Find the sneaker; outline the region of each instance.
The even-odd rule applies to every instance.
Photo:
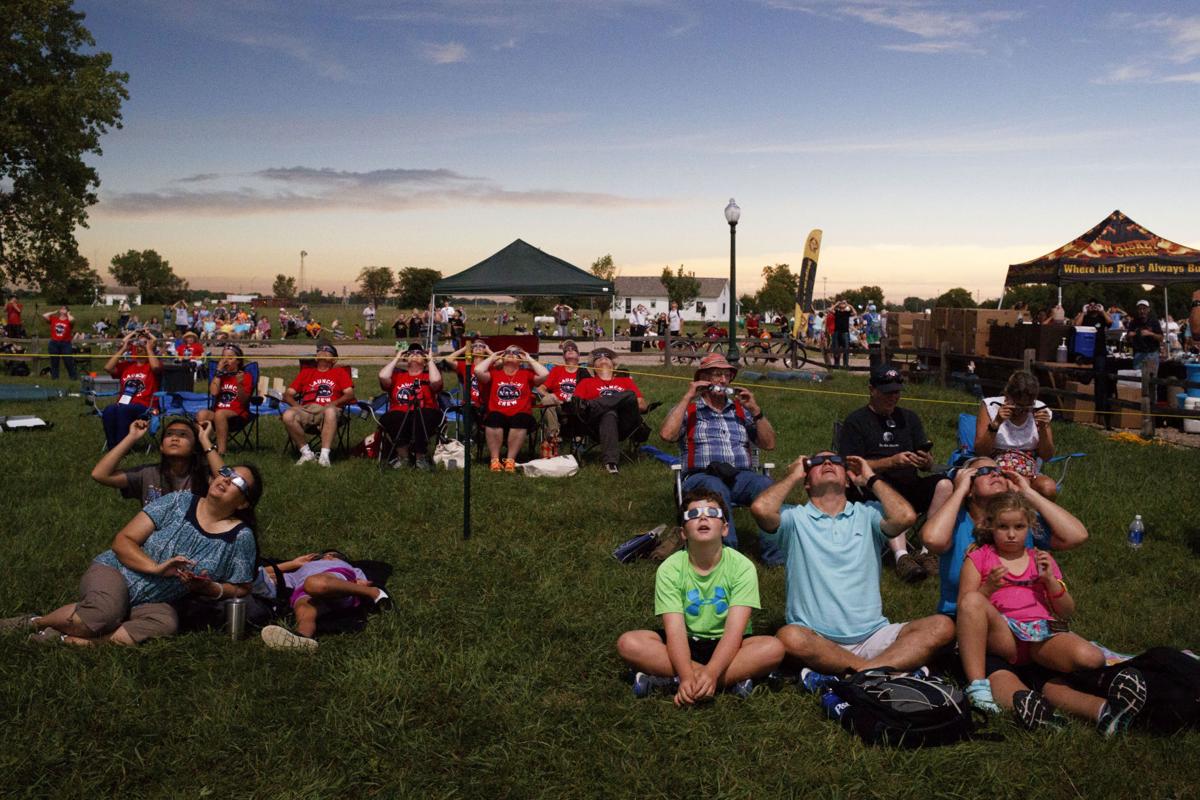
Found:
[[[516,470],[516,464],[515,459],[509,458],[504,460],[503,467],[504,472],[509,473],[514,473]]]
[[[831,688],[831,684],[837,681],[837,677],[817,672],[808,668],[803,668],[800,673],[799,684],[811,693],[819,694]]]
[[[490,472],[502,472],[502,465],[500,459],[492,459],[490,463]]]
[[[33,623],[33,620],[40,615],[28,614],[2,619],[0,619],[0,633],[23,632],[36,632],[36,628]]]
[[[1107,701],[1097,721],[1097,726],[1104,737],[1108,738],[1127,729],[1132,721],[1144,707],[1147,700],[1147,686],[1143,674],[1136,668],[1127,668],[1121,670],[1115,675],[1106,692]]]
[[[678,687],[678,678],[657,676],[642,672],[635,672],[632,681],[633,694],[638,698],[644,698],[657,691],[665,693],[674,693]]]
[[[752,693],[754,685],[752,679],[748,678],[731,685],[727,687],[726,691],[741,699],[746,699],[750,697]]]
[[[932,671],[926,666],[921,666],[909,673],[912,677],[920,679],[926,679],[930,677]]]
[[[28,640],[33,643],[49,645],[51,644],[56,645],[65,643],[66,634],[51,627],[47,627],[35,633],[29,635]]]
[[[939,556],[926,550],[922,551],[913,557],[919,565],[924,569],[927,575],[935,575],[939,573],[940,569],[940,561]]]
[[[766,678],[766,685],[773,691],[779,691],[788,685],[798,685],[800,682],[800,673],[785,667],[781,667],[770,672]]]
[[[414,462],[414,468],[421,471],[430,471],[432,468],[430,463],[425,457],[417,457]]]
[[[617,464],[613,463],[608,463],[604,464],[605,471],[609,474],[614,475],[619,474],[619,469]]]
[[[263,628],[261,632],[261,637],[266,646],[273,649],[295,649],[310,652],[317,649],[318,645],[316,640],[295,634],[278,625],[270,625]]]
[[[310,451],[302,452],[299,458],[296,462],[296,465],[300,465],[317,460],[317,454]]]
[[[321,455],[318,460],[319,466],[328,468],[332,466],[329,458],[325,455]]]
[[[1044,725],[1051,724],[1053,719],[1053,709],[1043,698],[1039,693],[1031,690],[1023,690],[1015,693],[1013,697],[1013,712],[1022,726],[1031,731]]]
[[[971,681],[966,688],[965,694],[973,707],[990,714],[999,714],[1001,710],[994,700],[991,690],[989,681],[985,678]]]
[[[379,595],[375,598],[374,603],[377,609],[381,611],[388,611],[392,609],[393,605],[391,598],[384,590],[379,589]]]
[[[900,580],[906,583],[913,583],[918,582],[927,577],[927,572],[915,558],[911,555],[906,553],[897,560],[895,566],[896,573]]]

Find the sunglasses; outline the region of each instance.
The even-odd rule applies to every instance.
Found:
[[[989,475],[994,473],[998,473],[1002,472],[1001,468],[997,466],[984,466],[977,469],[972,479]]]
[[[720,519],[724,518],[723,509],[711,506],[705,506],[703,507],[696,507],[690,508],[684,511],[682,517],[685,522],[705,517]]]
[[[836,466],[845,466],[845,460],[841,455],[833,454],[827,454],[814,456],[808,459],[807,462],[809,468],[820,466],[826,463],[830,463]]]
[[[218,473],[222,477],[229,479],[232,484],[239,489],[243,496],[249,499],[248,488],[248,484],[246,480],[236,472],[233,468],[227,466],[221,468]]]

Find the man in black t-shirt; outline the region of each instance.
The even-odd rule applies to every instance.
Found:
[[[841,366],[848,368],[849,364],[850,342],[850,321],[854,313],[854,307],[844,300],[836,302],[832,309],[834,320],[832,348],[833,354],[833,367],[839,366],[839,353],[841,360]]]
[[[837,449],[842,456],[860,456],[911,504],[918,514],[935,512],[952,495],[953,483],[943,474],[920,475],[920,471],[932,468],[931,444],[918,416],[910,410],[898,407],[903,381],[900,371],[893,364],[883,363],[872,368],[869,381],[870,400],[868,404],[848,415],[841,427]],[[937,571],[937,557],[923,550],[916,557],[909,555],[906,536],[898,536],[888,541],[895,558],[897,574],[907,582],[917,581]],[[868,493],[863,499],[874,500]]]
[[[1164,338],[1162,324],[1151,315],[1150,303],[1143,299],[1137,302],[1135,315],[1126,322],[1126,339],[1133,353],[1133,368],[1140,370],[1143,362],[1150,362],[1153,372],[1152,377],[1156,377],[1161,344]]]

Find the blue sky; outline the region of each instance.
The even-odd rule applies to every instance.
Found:
[[[831,290],[874,282],[894,300],[962,285],[994,297],[1009,263],[1047,253],[1119,208],[1162,236],[1200,246],[1193,186],[1200,166],[1200,3],[988,2],[813,0],[562,0],[379,2],[80,0],[97,43],[131,77],[123,127],[103,140],[101,199],[80,239],[84,253],[100,265],[128,248],[157,248],[195,286],[265,291],[276,272],[296,273],[302,248],[310,281],[339,290],[365,265],[434,267],[448,274],[471,265],[519,237],[581,266],[610,252],[624,274],[650,274],[681,263],[703,276],[728,274],[728,232],[722,208],[734,196],[743,210],[738,230],[739,288],[754,288],[762,265],[798,263],[809,228],[825,230],[820,272]]]

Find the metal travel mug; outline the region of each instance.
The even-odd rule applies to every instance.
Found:
[[[231,639],[236,641],[243,637],[246,622],[247,600],[243,597],[229,599],[225,601],[226,627]]]

